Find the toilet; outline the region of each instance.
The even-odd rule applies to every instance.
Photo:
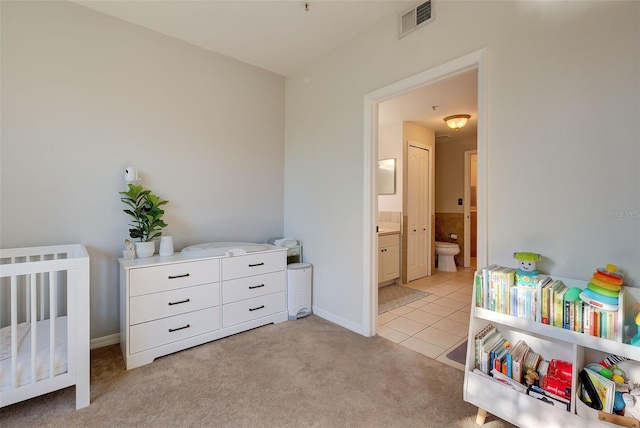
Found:
[[[435,241],[435,251],[437,256],[438,264],[438,270],[445,272],[457,272],[456,264],[454,258],[455,255],[459,254],[460,250],[459,245],[454,243],[443,242]]]

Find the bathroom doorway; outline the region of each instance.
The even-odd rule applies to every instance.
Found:
[[[477,87],[478,103],[477,117],[478,179],[478,263],[482,264],[486,254],[486,222],[483,210],[487,208],[484,203],[485,191],[485,162],[486,96],[486,50],[481,50],[373,92],[365,96],[365,168],[365,183],[364,206],[364,238],[365,250],[364,289],[364,334],[368,336],[376,335],[378,316],[378,290],[377,283],[378,239],[376,231],[378,220],[378,207],[376,175],[378,160],[378,136],[381,132],[378,128],[378,111],[381,103],[392,98],[423,88],[470,71],[477,71]]]
[[[475,260],[477,256],[477,150],[471,150],[464,153],[464,170],[465,174],[464,179],[464,242],[469,244],[464,246],[464,267],[468,267],[475,264]]]

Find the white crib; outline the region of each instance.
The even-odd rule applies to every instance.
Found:
[[[5,406],[70,386],[76,385],[76,409],[88,406],[90,401],[89,314],[89,257],[85,247],[81,244],[0,250],[0,408]]]

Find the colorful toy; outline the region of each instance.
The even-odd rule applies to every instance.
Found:
[[[537,253],[527,252],[515,252],[513,256],[515,259],[519,261],[519,267],[516,271],[516,282],[518,285],[531,286],[537,286],[539,273],[536,269],[536,262],[541,259],[541,255]]]
[[[618,299],[624,276],[617,272],[617,265],[607,264],[605,268],[598,268],[588,283],[586,289],[580,294],[580,298],[585,302],[599,309],[610,311],[618,311]]]
[[[638,325],[638,331],[636,335],[630,340],[630,344],[636,346],[640,346],[640,304],[635,307],[634,312],[634,318],[633,318],[636,325]]]
[[[541,383],[541,388],[546,391],[559,396],[569,399],[571,399],[572,367],[571,363],[564,361],[552,359],[550,363],[547,375],[543,376]]]

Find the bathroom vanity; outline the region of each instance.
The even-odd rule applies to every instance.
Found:
[[[155,358],[264,325],[287,321],[286,270],[286,248],[263,244],[219,243],[206,248],[202,251],[163,257],[157,256],[134,260],[119,259],[120,269],[120,343],[127,370],[153,362]]]
[[[399,231],[383,231],[378,233],[378,282],[379,284],[396,279],[400,276],[400,236]]]

